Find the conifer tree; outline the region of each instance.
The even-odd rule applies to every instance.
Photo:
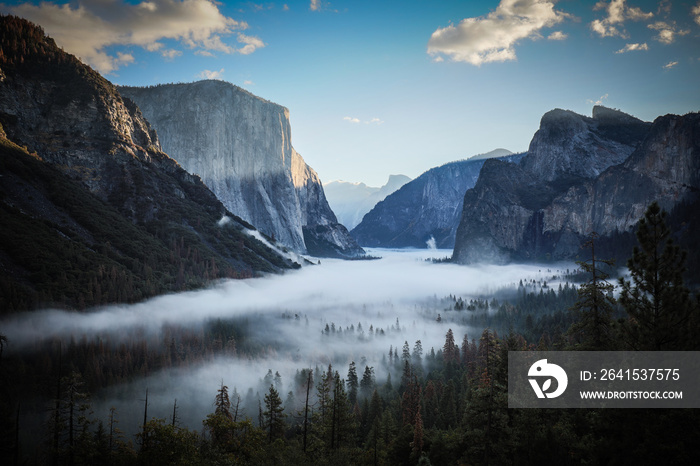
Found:
[[[336,371],[334,376],[333,399],[333,414],[332,431],[331,448],[339,448],[350,441],[352,432],[354,429],[354,424],[351,417],[351,406],[348,401],[347,395],[344,387],[345,383],[340,377],[339,373]]]
[[[220,388],[217,392],[215,403],[215,414],[223,416],[232,421],[231,409],[231,405],[228,393],[228,387],[224,385],[222,380]]]
[[[454,360],[455,352],[455,342],[453,333],[452,329],[448,329],[448,331],[446,334],[446,339],[445,343],[443,347],[443,356],[445,363],[449,363]]]
[[[354,406],[357,400],[359,381],[356,369],[356,365],[354,361],[352,361],[349,366],[347,378],[348,392],[348,398],[351,405]]]
[[[363,376],[360,382],[360,389],[361,395],[363,399],[368,399],[371,395],[374,390],[375,386],[375,380],[374,371],[373,367],[365,366]]]
[[[402,349],[402,361],[409,361],[410,363],[411,356],[410,347],[407,341],[405,341],[405,342]]]
[[[263,428],[268,431],[269,439],[270,444],[275,439],[283,436],[285,429],[285,417],[282,399],[273,385],[270,385],[270,388],[264,398],[265,407],[265,411],[263,411]]]
[[[584,246],[591,249],[591,260],[577,262],[582,272],[590,276],[587,282],[580,285],[578,292],[578,300],[572,309],[577,315],[577,321],[569,328],[569,333],[577,342],[576,348],[582,350],[614,350],[615,342],[613,331],[612,313],[615,305],[615,300],[612,294],[614,286],[607,281],[609,275],[601,269],[602,265],[614,266],[614,261],[596,257],[595,248],[595,242],[598,236],[594,231]]]
[[[420,377],[422,377],[423,371],[422,359],[423,351],[422,344],[421,340],[417,340],[414,345],[412,356],[412,360],[413,372],[415,373]]]
[[[693,341],[689,326],[693,305],[689,293],[683,282],[686,254],[673,242],[670,231],[665,222],[666,214],[655,201],[649,207],[638,225],[637,238],[640,246],[634,248],[632,257],[628,262],[631,281],[620,279],[622,290],[619,299],[630,317],[626,328],[630,346],[635,350],[679,350],[686,349],[689,341]]]

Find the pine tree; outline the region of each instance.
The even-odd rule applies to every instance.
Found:
[[[306,392],[304,410],[303,433],[303,451],[305,454],[307,450],[308,430],[309,401],[310,392],[313,381],[313,372],[309,369],[306,375]]]
[[[405,341],[405,342],[402,349],[402,361],[410,361],[411,357],[410,347],[407,341]]]
[[[356,369],[356,365],[354,361],[352,361],[349,366],[347,378],[348,392],[348,398],[351,405],[354,406],[357,400],[359,381]]]
[[[279,394],[273,385],[270,385],[270,388],[264,398],[265,407],[265,411],[263,411],[263,428],[268,431],[270,444],[275,439],[283,436],[285,429],[285,417],[282,399],[280,398]]]
[[[365,366],[363,376],[360,382],[360,392],[363,399],[368,399],[371,395],[375,388],[375,380],[374,371],[373,367]]]
[[[578,320],[569,328],[569,333],[577,342],[577,349],[584,350],[614,350],[615,342],[613,331],[612,315],[616,301],[612,295],[614,286],[607,281],[609,275],[600,269],[603,264],[610,266],[614,265],[614,261],[597,258],[595,252],[595,242],[598,237],[597,233],[593,232],[590,238],[583,246],[591,249],[591,261],[577,261],[581,271],[590,276],[589,280],[581,285],[578,290],[578,299],[572,310],[577,314]]]
[[[630,346],[635,350],[686,350],[688,341],[693,341],[689,326],[693,305],[689,296],[689,291],[684,285],[682,276],[685,270],[686,254],[673,242],[670,231],[665,222],[666,212],[661,210],[655,201],[648,208],[643,219],[639,221],[637,235],[639,246],[634,248],[632,258],[627,262],[632,281],[620,279],[622,290],[619,300],[629,315],[629,320],[626,328]]]
[[[414,345],[412,355],[412,359],[413,371],[421,378],[423,373],[422,368],[422,359],[423,351],[422,344],[421,340],[417,340]]]
[[[223,416],[232,421],[231,409],[231,405],[228,393],[228,387],[224,385],[222,380],[220,388],[217,392],[215,403],[215,414]]]
[[[351,406],[348,401],[347,395],[344,387],[345,383],[340,377],[339,373],[336,371],[334,376],[333,399],[333,414],[332,431],[331,448],[339,448],[343,445],[349,443],[354,427],[354,423],[351,416]]]
[[[449,329],[446,335],[446,339],[445,343],[443,347],[443,357],[446,364],[455,361],[455,342],[453,333],[451,329]]]

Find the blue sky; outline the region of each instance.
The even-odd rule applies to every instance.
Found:
[[[589,116],[595,102],[617,108],[648,121],[668,112],[682,114],[700,109],[700,0],[678,1],[608,0],[596,2],[533,0],[455,1],[314,1],[265,3],[198,0],[154,0],[139,2],[119,0],[91,0],[69,2],[17,2],[0,4],[1,12],[16,14],[38,23],[67,51],[76,54],[116,84],[135,85],[194,81],[209,77],[230,81],[261,97],[290,108],[293,144],[324,182],[340,179],[381,186],[390,174],[402,173],[414,178],[432,167],[502,147],[514,151],[526,150],[544,112],[563,107]]]

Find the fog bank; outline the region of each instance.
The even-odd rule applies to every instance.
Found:
[[[450,255],[450,250],[368,250],[371,255],[384,257],[379,260],[362,261],[322,260],[320,265],[306,266],[299,270],[255,279],[223,281],[206,290],[161,296],[138,304],[102,307],[85,313],[46,310],[15,316],[0,323],[0,327],[9,340],[8,351],[28,350],[44,340],[108,338],[112,343],[142,338],[149,341],[149,350],[166,345],[164,334],[172,325],[196,330],[216,319],[244,323],[247,343],[256,345],[255,354],[240,352],[203,361],[194,367],[169,369],[150,374],[135,383],[109,388],[95,397],[95,415],[105,417],[114,404],[124,420],[120,427],[137,426],[142,413],[145,388],[149,388],[149,417],[171,417],[173,402],[177,398],[182,422],[196,428],[211,411],[215,393],[222,382],[246,398],[247,415],[255,417],[258,411],[250,412],[267,388],[263,379],[268,370],[279,373],[278,384],[283,398],[294,388],[293,379],[298,370],[305,368],[327,368],[331,363],[344,379],[350,362],[355,361],[360,378],[366,366],[372,367],[378,382],[383,383],[392,368],[386,361],[390,348],[401,350],[406,341],[412,349],[417,340],[421,340],[425,355],[434,347],[436,351],[444,345],[446,331],[451,328],[459,345],[465,334],[477,340],[482,329],[467,328],[465,313],[445,312],[443,298],[452,295],[466,300],[489,295],[504,287],[516,287],[520,280],[548,280],[572,264],[547,265],[465,266],[425,261],[430,258],[443,258]]]

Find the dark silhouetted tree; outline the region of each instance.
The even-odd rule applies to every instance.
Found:
[[[678,350],[687,349],[687,342],[693,340],[689,326],[693,305],[689,295],[689,290],[684,285],[682,276],[685,270],[685,262],[686,254],[673,242],[670,231],[665,222],[666,212],[661,210],[655,201],[648,208],[643,219],[639,221],[637,235],[639,246],[634,248],[632,257],[628,262],[631,281],[620,279],[622,289],[619,300],[629,315],[628,325],[626,327],[629,345],[635,350]]]
[[[577,261],[580,271],[589,277],[587,281],[581,284],[578,290],[578,300],[571,310],[576,313],[577,320],[569,329],[569,335],[576,341],[575,348],[582,350],[612,350],[616,346],[613,330],[612,314],[615,306],[615,300],[613,296],[614,286],[607,281],[609,275],[600,268],[604,265],[613,266],[615,261],[596,258],[595,242],[599,236],[594,231],[584,246],[591,249],[591,259],[587,261]]]
[[[348,392],[348,399],[351,406],[354,406],[357,401],[359,381],[356,369],[356,365],[354,361],[352,361],[349,366],[347,378]]]
[[[220,388],[217,392],[215,403],[215,414],[220,415],[232,420],[231,405],[229,396],[228,391],[228,387],[224,385],[222,381]]]
[[[263,412],[263,428],[268,431],[270,442],[284,435],[285,427],[285,417],[282,399],[273,385],[270,385],[270,388],[264,398],[265,408]]]

